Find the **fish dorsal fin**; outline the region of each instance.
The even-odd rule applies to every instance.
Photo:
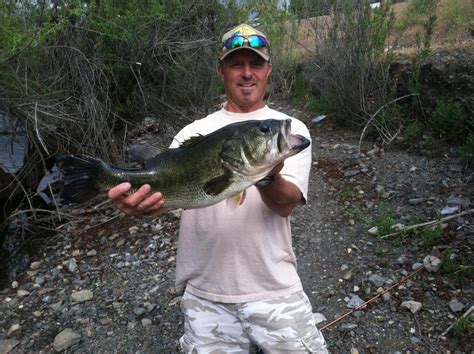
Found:
[[[134,144],[129,147],[128,152],[128,160],[131,162],[135,162],[140,164],[145,165],[147,160],[149,160],[155,157],[163,152],[167,150],[167,148],[153,144]]]
[[[205,136],[198,134],[200,135],[193,136],[183,141],[179,146],[179,148],[192,146],[192,145],[196,144],[201,141],[205,138]]]
[[[241,205],[244,201],[246,196],[246,192],[244,191],[237,193],[231,197],[226,200],[226,205],[232,209],[232,210],[236,208]]]
[[[232,182],[231,177],[232,177],[232,173],[231,172],[227,170],[227,172],[217,177],[213,178],[204,184],[203,188],[204,192],[209,195],[214,196],[218,195],[224,191],[230,186]]]

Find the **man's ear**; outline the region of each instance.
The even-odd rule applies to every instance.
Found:
[[[219,61],[216,66],[216,69],[219,75],[222,81],[224,79],[222,69],[223,71],[222,65],[223,65],[221,61]]]
[[[272,71],[272,64],[271,62],[267,62],[269,63],[267,64],[269,68],[267,75],[267,79],[269,77]]]

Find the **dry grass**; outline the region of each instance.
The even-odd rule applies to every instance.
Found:
[[[443,51],[459,51],[472,52],[474,49],[474,39],[470,32],[465,28],[458,26],[451,26],[450,21],[446,20],[447,4],[449,0],[442,0],[439,4],[436,12],[438,19],[433,36],[431,48],[434,52]],[[316,33],[314,28],[329,28],[332,22],[331,15],[314,18],[299,20],[292,28],[290,33],[294,33],[294,50],[296,57],[302,59],[307,58],[308,54],[315,50],[316,45],[321,42],[326,34],[321,32]],[[423,31],[422,25],[414,25],[407,29],[401,33],[393,33],[390,40],[394,53],[397,57],[405,57],[409,58],[415,56],[419,51],[416,38],[418,33]],[[405,3],[397,3],[392,6],[396,19],[400,19],[409,4]],[[471,1],[469,0],[457,0],[460,1]]]

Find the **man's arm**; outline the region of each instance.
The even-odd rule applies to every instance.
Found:
[[[260,193],[262,199],[269,209],[270,209],[281,217],[288,217],[296,206],[304,202],[303,196],[299,188],[294,184],[288,181],[281,175],[279,173],[283,166],[283,163],[279,163],[268,175],[274,175],[275,177],[274,181],[267,186],[257,187]]]

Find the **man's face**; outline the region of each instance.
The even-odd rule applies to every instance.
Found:
[[[217,69],[220,76],[223,81],[227,98],[227,105],[226,109],[231,112],[242,113],[250,112],[264,107],[264,96],[267,84],[267,80],[272,70],[272,65],[262,58],[252,50],[242,49],[231,53],[218,64]]]

